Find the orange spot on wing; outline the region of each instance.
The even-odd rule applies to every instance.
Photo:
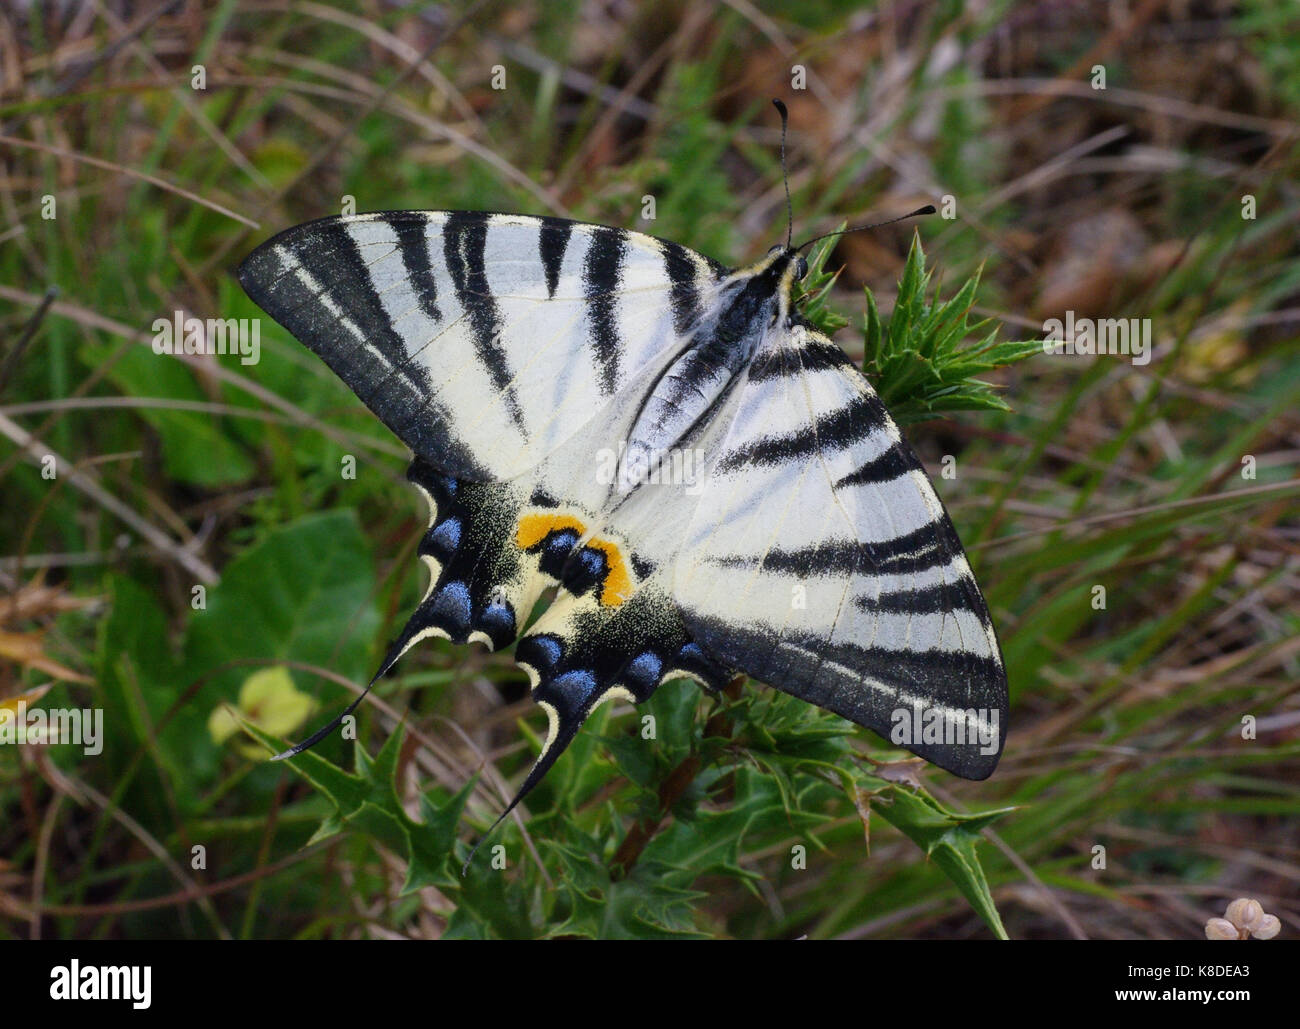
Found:
[[[608,570],[599,597],[600,602],[603,606],[618,607],[632,595],[632,582],[630,570],[617,544],[607,540],[593,539],[586,545],[604,554]]]
[[[586,531],[584,524],[573,516],[553,513],[526,514],[519,519],[516,535],[516,545],[525,550],[543,541],[550,532],[571,529],[577,532],[580,538]]]
[[[583,545],[604,554],[607,572],[598,595],[599,604],[608,607],[617,607],[629,599],[633,591],[633,578],[627,561],[617,543],[602,539],[591,539]],[[555,531],[572,530],[582,537],[587,531],[583,522],[571,515],[551,512],[525,514],[519,518],[515,541],[519,549],[526,550],[544,541],[548,534]]]

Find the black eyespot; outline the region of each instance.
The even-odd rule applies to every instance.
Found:
[[[801,280],[807,276],[808,272],[808,265],[806,259],[801,256],[798,260],[795,271],[796,279]]]

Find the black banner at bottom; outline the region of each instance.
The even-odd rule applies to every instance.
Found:
[[[878,1011],[895,1006],[905,1015],[950,1016],[955,1004],[972,1011],[987,1004],[990,1012],[1042,1015],[1046,1009],[1076,1012],[1132,1005],[1170,1005],[1221,1009],[1264,1002],[1281,1005],[1292,989],[1294,953],[1284,940],[1225,946],[1204,942],[1009,942],[862,942],[831,950],[805,940],[777,955],[732,951],[733,964],[715,950],[703,964],[674,959],[661,944],[657,954],[619,952],[608,942],[597,953],[579,946],[532,947],[526,955],[516,948],[383,946],[379,943],[40,942],[0,949],[7,972],[4,1007],[9,1017],[64,1007],[63,1013],[97,1017],[109,1010],[126,1018],[185,1015],[313,1018],[402,1012],[408,1006],[431,1018],[470,1009],[497,1016],[503,1007],[532,1013],[561,993],[587,1013],[608,996],[608,1015],[624,1010],[630,994],[647,989],[661,1015],[680,1004],[698,1011],[701,996],[723,998],[729,1019],[749,1008],[770,1019],[775,990],[783,1003],[825,1003],[831,996]]]

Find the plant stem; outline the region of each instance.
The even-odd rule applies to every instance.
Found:
[[[626,878],[645,848],[657,833],[677,802],[681,799],[704,765],[704,757],[700,751],[695,751],[682,760],[661,782],[658,793],[659,802],[655,813],[637,820],[620,845],[611,862],[612,875],[616,879]],[[730,738],[733,730],[732,721],[723,709],[713,713],[704,726],[703,739],[714,737]],[[739,699],[744,677],[739,675],[722,690],[723,695],[733,701]]]

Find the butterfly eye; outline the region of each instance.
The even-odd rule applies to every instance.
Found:
[[[780,243],[769,248],[768,255],[773,254],[783,249]]]
[[[796,279],[801,280],[807,276],[808,272],[808,265],[806,259],[801,256],[798,260],[795,271]]]

